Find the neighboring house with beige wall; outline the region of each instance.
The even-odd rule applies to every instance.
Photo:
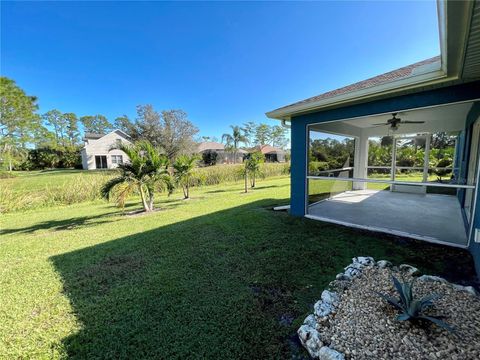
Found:
[[[118,167],[118,165],[129,160],[126,154],[122,151],[114,148],[121,144],[131,145],[130,137],[127,134],[120,130],[115,130],[105,135],[106,134],[85,133],[84,139],[84,147],[81,151],[82,163],[83,169],[89,170],[102,169],[112,169]]]

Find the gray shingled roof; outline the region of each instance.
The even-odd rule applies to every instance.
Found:
[[[335,97],[336,96],[345,94],[372,87],[386,83],[407,78],[411,76],[415,75],[416,70],[423,66],[433,64],[441,60],[440,56],[436,56],[395,70],[343,87],[315,96],[302,100],[274,110],[274,111],[283,110],[296,106],[315,102],[321,100]]]

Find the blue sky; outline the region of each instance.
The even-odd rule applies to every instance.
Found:
[[[78,115],[103,114],[111,120],[122,114],[135,118],[135,105],[150,103],[157,109],[182,108],[200,129],[202,135],[220,136],[232,124],[241,124],[248,121],[275,123],[266,119],[264,113],[277,107],[376,75],[439,54],[438,26],[435,1],[374,2],[216,2],[209,3],[121,2],[1,2],[1,74],[14,79],[29,94],[38,96],[41,113],[56,108],[64,112],[74,112]]]

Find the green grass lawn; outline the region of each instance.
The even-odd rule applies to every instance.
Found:
[[[242,183],[192,189],[192,200],[182,201],[178,193],[169,198],[159,197],[160,211],[148,215],[126,216],[111,204],[100,201],[0,215],[0,260],[0,357],[7,358],[141,359],[150,358],[212,358],[216,359],[261,358],[290,358],[303,353],[296,340],[296,330],[326,286],[353,256],[368,255],[398,263],[408,262],[429,273],[467,277],[473,273],[470,255],[462,251],[358,231],[306,219],[292,217],[284,212],[272,212],[271,206],[289,203],[289,178],[282,177],[260,181],[257,188],[247,194],[242,193]],[[127,211],[138,209],[138,204],[130,203]]]

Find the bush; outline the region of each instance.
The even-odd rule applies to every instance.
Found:
[[[217,164],[218,153],[216,151],[208,150],[202,153],[202,159],[203,163],[207,166],[212,166]]]
[[[328,170],[329,168],[329,166],[327,162],[321,161],[312,161],[310,162],[309,163],[309,174],[311,174],[315,175],[322,171]]]

